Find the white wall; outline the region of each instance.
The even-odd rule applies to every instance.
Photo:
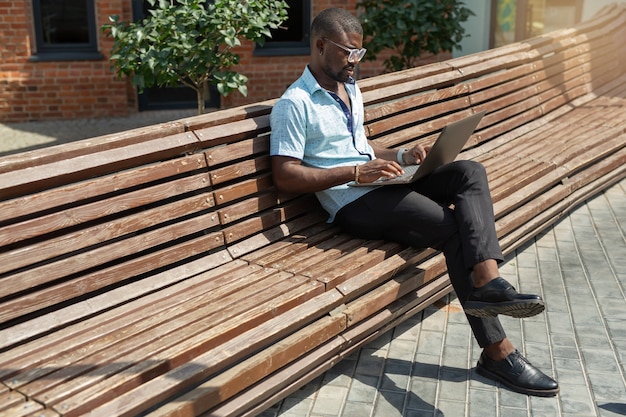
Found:
[[[463,25],[466,31],[466,35],[470,35],[461,41],[462,50],[453,50],[453,57],[462,56],[477,52],[483,51],[489,49],[489,41],[491,18],[491,0],[465,0],[466,7],[473,11],[476,15],[470,17]]]

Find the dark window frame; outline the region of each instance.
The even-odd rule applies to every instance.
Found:
[[[303,2],[302,11],[302,22],[299,22],[302,28],[302,40],[298,41],[274,41],[268,37],[263,46],[257,44],[253,51],[254,56],[284,56],[307,55],[310,53],[310,34],[311,12],[311,0],[298,0]]]
[[[32,0],[35,39],[36,45],[35,52],[30,59],[32,61],[55,61],[78,60],[101,60],[105,58],[98,50],[98,32],[96,23],[95,0],[84,0],[86,5],[87,15],[87,24],[89,36],[89,42],[81,43],[49,44],[44,41],[43,30],[44,26],[42,20],[41,0]]]

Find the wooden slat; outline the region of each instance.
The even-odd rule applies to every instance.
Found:
[[[278,241],[254,252],[241,256],[240,259],[263,266],[283,264],[288,261],[293,256],[295,256],[304,250],[332,238],[340,233],[340,229],[336,226],[332,226],[326,223],[318,223],[311,227],[303,230],[297,233],[293,233],[288,239]]]
[[[190,392],[170,402],[166,405],[150,414],[152,416],[167,416],[172,415],[193,417],[214,407],[284,366],[294,361],[299,357],[308,353],[313,349],[339,334],[346,326],[346,318],[342,315],[335,315],[322,318],[303,329],[289,336],[262,352],[229,369],[220,375],[205,382]]]
[[[96,338],[105,333],[108,325],[121,317],[128,324],[143,317],[140,313],[157,307],[163,299],[168,300],[175,297],[181,285],[197,285],[197,280],[204,280],[208,271],[227,276],[231,268],[240,267],[240,263],[231,259],[227,251],[221,250],[199,258],[190,260],[182,265],[160,272],[140,281],[127,284],[90,298],[35,317],[0,331],[0,364],[15,364],[19,357],[35,352],[40,360],[45,360],[42,350],[50,347],[52,356],[63,351],[58,349],[60,345],[70,349],[76,348],[68,340],[75,340],[76,334],[85,335]],[[56,330],[50,338],[42,336],[54,330]],[[0,365],[0,369],[9,369],[10,365]]]
[[[382,310],[409,292],[417,290],[419,286],[423,284],[424,273],[415,274],[413,270],[408,273],[402,273],[397,275],[392,279],[378,286],[370,292],[349,304],[349,305],[344,311],[347,317],[348,326],[352,326],[360,322]]]
[[[219,231],[171,248],[164,249],[107,267],[96,272],[87,273],[77,278],[71,279],[50,287],[47,287],[27,295],[4,302],[0,315],[0,322],[14,319],[26,314],[93,292],[127,279],[173,264],[223,245],[223,236]],[[156,231],[152,233],[156,240],[169,241],[168,237],[177,236],[181,231],[172,226],[168,235],[164,236]],[[138,237],[139,243],[143,240],[142,236]],[[54,273],[56,269],[51,269],[49,273]],[[14,284],[20,286],[19,281]]]
[[[0,202],[0,223],[9,224],[10,219],[38,217],[40,213],[45,213],[57,207],[65,206],[69,207],[81,201],[97,198],[104,195],[113,195],[123,190],[142,184],[159,181],[174,175],[179,175],[206,168],[205,158],[201,155],[192,155],[141,167],[132,170],[117,172],[111,175],[67,185],[63,187],[48,190],[38,193]]]
[[[3,411],[0,411],[0,416],[5,417],[24,417],[29,416],[33,413],[43,411],[44,408],[39,402],[29,400],[25,402],[11,407]]]
[[[258,158],[245,160],[246,161],[232,163],[222,168],[214,169],[211,172],[211,180],[214,185],[219,185],[228,181],[238,180],[242,177],[260,173],[269,172],[270,168],[270,159],[266,154]]]
[[[337,286],[336,288],[345,296],[347,301],[351,301],[366,292],[395,275],[396,272],[414,263],[415,258],[421,256],[423,250],[412,248],[408,248],[386,259],[375,266],[353,277]]]
[[[235,258],[242,256],[259,249],[279,240],[287,237],[302,230],[321,223],[325,221],[328,216],[318,211],[314,211],[313,213],[290,220],[272,228],[237,242],[229,244],[228,248],[229,252]]]
[[[440,89],[430,92],[430,91],[403,99],[389,102],[382,104],[369,107],[364,110],[365,124],[368,125],[379,119],[394,115],[410,109],[460,96],[466,95],[469,92],[467,84],[462,84]]]
[[[340,336],[332,339],[304,356],[300,356],[289,364],[268,376],[261,381],[235,396],[220,403],[218,407],[212,409],[200,416],[223,417],[240,417],[247,415],[254,417],[262,413],[265,409],[270,407],[326,371],[336,364],[339,352],[343,349],[346,341]],[[164,412],[156,409],[156,413]]]
[[[38,191],[47,188],[64,185],[74,181],[78,181],[135,167],[139,164],[146,164],[192,152],[198,147],[198,141],[195,135],[191,133],[183,133],[175,135],[158,138],[135,144],[131,144],[122,148],[116,148],[60,160],[37,166],[29,166],[22,169],[0,173],[0,200],[6,199]]]
[[[290,277],[286,274],[275,274],[267,279],[276,282],[263,292],[251,296],[253,289],[245,290],[203,308],[199,308],[192,321],[177,319],[166,325],[150,329],[155,338],[147,338],[145,334],[139,334],[133,347],[133,337],[125,338],[126,351],[120,346],[84,359],[68,367],[71,371],[76,366],[83,372],[81,365],[91,366],[93,370],[58,386],[51,384],[50,379],[55,382],[64,377],[71,377],[65,369],[19,389],[52,406],[59,404],[58,408],[71,415],[77,412],[76,408],[84,411],[112,399],[120,392],[125,392],[184,363],[187,358],[199,355],[217,347],[274,317],[287,312],[291,309],[322,293],[322,288],[309,283],[304,278]],[[234,304],[234,297],[246,300]],[[93,366],[94,358],[101,366]],[[230,304],[237,308],[225,308]]]
[[[422,66],[401,71],[393,72],[374,77],[364,79],[359,81],[359,86],[363,93],[365,104],[376,102],[373,98],[384,95],[375,92],[385,87],[394,86],[404,82],[417,80],[445,73],[452,71],[452,67],[446,62],[439,62],[426,66]],[[391,98],[389,95],[387,99]]]
[[[271,175],[272,174],[268,173],[266,174],[248,179],[244,179],[234,184],[216,189],[214,192],[214,199],[217,205],[222,205],[237,200],[253,195],[259,192],[270,190],[273,185]]]
[[[209,165],[212,169],[218,165],[229,163],[229,167],[235,161],[240,159],[253,160],[255,156],[269,153],[270,144],[269,135],[264,135],[259,137],[238,141],[233,141],[228,147],[222,146],[218,146],[206,150],[205,153]],[[263,126],[267,126],[264,122]],[[263,121],[268,122],[268,120]]]
[[[0,173],[20,170],[30,167],[36,167],[82,156],[123,147],[179,134],[184,132],[184,125],[178,122],[171,122],[144,127],[98,137],[75,141],[64,144],[2,157],[0,161]]]
[[[316,210],[312,212],[312,207],[309,199],[305,198],[285,204],[287,205],[277,206],[248,218],[234,225],[228,225],[223,229],[226,242],[229,244],[234,242],[256,234],[264,230],[274,227],[306,213],[309,218],[312,214],[317,219],[321,213]],[[314,210],[318,207],[313,206]]]
[[[462,96],[458,98],[452,98],[449,100],[441,102],[435,102],[426,107],[422,107],[416,110],[412,111],[408,109],[400,113],[376,122],[371,122],[366,125],[366,131],[368,138],[373,139],[380,135],[398,130],[402,130],[408,126],[414,125],[422,119],[428,119],[469,107],[470,103],[468,98]],[[420,127],[424,127],[424,123],[420,123]]]
[[[221,124],[193,131],[200,141],[200,146],[211,150],[211,148],[229,143],[233,143],[253,138],[264,133],[269,132],[269,112],[268,114],[248,119],[240,120],[225,124]],[[214,164],[209,157],[209,165]]]
[[[8,412],[7,410],[17,407],[24,406],[28,400],[24,395],[14,391],[10,391],[6,390],[0,394],[0,414]]]
[[[134,415],[168,398],[178,392],[199,383],[225,364],[225,361],[232,363],[252,353],[261,345],[268,345],[287,336],[304,324],[329,312],[342,302],[342,296],[336,291],[330,291],[301,304],[299,307],[266,322],[237,337],[231,339],[218,349],[211,350],[204,354],[196,357],[160,377],[155,378],[132,390],[119,396],[108,403],[91,411],[91,416],[109,416],[113,414],[121,417]]]
[[[166,340],[169,336],[173,345],[195,334],[192,329],[206,330],[250,309],[251,299],[224,311],[224,306],[243,296],[247,292],[258,292],[260,305],[268,295],[260,292],[270,286],[276,286],[276,297],[307,280],[284,285],[291,274],[275,274],[274,270],[249,270],[249,286],[239,280],[219,286],[219,282],[215,282],[215,288],[205,288],[199,293],[195,287],[185,294],[184,302],[174,303],[167,299],[168,304],[158,310],[150,306],[151,314],[129,325],[123,319],[107,325],[112,330],[107,333],[103,330],[100,337],[87,345],[83,344],[79,349],[68,349],[62,354],[53,355],[49,361],[38,363],[36,367],[25,365],[23,370],[17,375],[12,375],[6,384],[13,389],[17,389],[31,397],[53,387],[67,379],[97,369],[97,378],[104,378],[105,372],[98,366],[120,358],[125,358],[118,367],[131,367],[133,362],[126,358],[136,350],[148,346],[144,357],[149,357],[170,346]],[[51,402],[54,397],[47,393],[46,398]],[[29,364],[26,359],[21,362]]]
[[[265,101],[246,105],[228,109],[224,109],[216,112],[212,112],[201,115],[178,120],[178,122],[183,124],[187,130],[195,131],[213,126],[227,124],[233,122],[265,115],[269,114],[273,105],[277,101],[275,99]]]

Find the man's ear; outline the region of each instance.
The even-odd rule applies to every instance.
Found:
[[[324,41],[321,37],[317,39],[315,43],[316,48],[320,55],[323,55],[324,47]]]

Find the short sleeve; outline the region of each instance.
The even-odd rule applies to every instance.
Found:
[[[282,98],[273,107],[270,117],[271,130],[270,139],[270,155],[275,156],[284,156],[293,157],[302,160],[304,156],[306,139],[306,122],[303,109],[299,108],[292,100]]]

